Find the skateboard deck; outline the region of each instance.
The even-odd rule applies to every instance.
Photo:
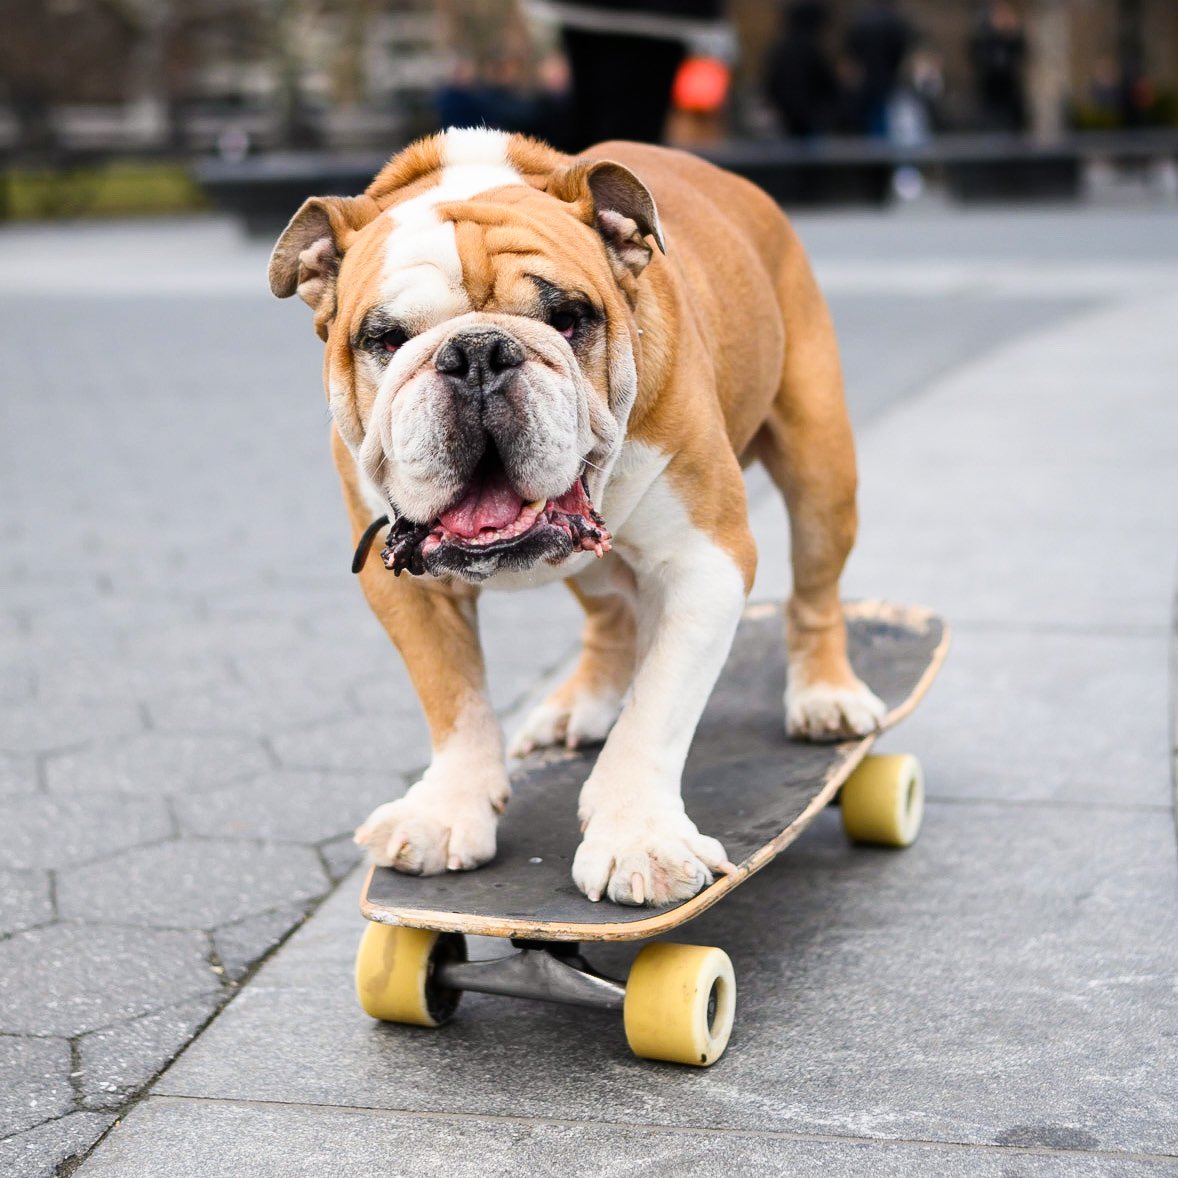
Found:
[[[720,839],[736,869],[688,900],[658,909],[587,901],[571,880],[571,865],[580,837],[576,815],[578,791],[591,769],[598,750],[537,754],[522,762],[512,778],[513,798],[500,825],[497,859],[475,871],[414,878],[380,866],[370,869],[360,906],[368,920],[411,928],[549,942],[623,941],[660,936],[702,912],[763,867],[792,842],[834,797],[868,752],[876,736],[829,745],[792,741],[784,733],[782,700],[786,668],[781,605],[752,605],[746,609],[728,660],[696,732],[682,782],[686,811],[702,832]],[[884,731],[912,712],[943,662],[949,639],[947,626],[927,609],[861,601],[846,606],[851,661],[859,674],[888,707]]]

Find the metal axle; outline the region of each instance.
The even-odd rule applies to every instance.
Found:
[[[481,961],[445,961],[438,964],[435,975],[436,983],[448,989],[504,995],[603,1009],[618,1010],[624,1008],[625,984],[595,972],[577,952],[575,946],[539,946],[537,942],[522,942],[516,955]]]

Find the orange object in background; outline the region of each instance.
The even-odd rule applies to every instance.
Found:
[[[690,57],[682,62],[675,77],[672,89],[672,103],[677,110],[698,114],[710,114],[720,110],[727,96],[731,75],[728,66],[718,59],[709,57]]]

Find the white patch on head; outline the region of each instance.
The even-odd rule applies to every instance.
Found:
[[[443,134],[444,142],[443,153],[446,166],[469,165],[507,166],[507,146],[509,137],[506,132],[485,128],[464,128],[450,127]]]
[[[462,280],[462,263],[458,253],[453,223],[440,221],[435,211],[437,204],[468,199],[495,188],[524,183],[520,175],[507,163],[507,133],[482,129],[450,129],[444,133],[443,164],[438,184],[422,193],[387,210],[386,215],[396,225],[387,240],[380,297],[386,310],[418,331],[471,310]]]

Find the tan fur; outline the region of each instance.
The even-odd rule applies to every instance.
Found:
[[[574,670],[549,698],[549,703],[568,709],[580,696],[623,695],[630,683],[634,670],[636,645],[636,623],[632,606],[624,595],[617,593],[602,596],[587,594],[571,579],[567,584],[580,603],[586,615],[581,637],[581,650]]]

